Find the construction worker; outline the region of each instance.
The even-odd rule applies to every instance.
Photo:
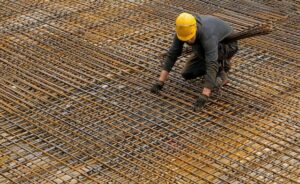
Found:
[[[200,76],[204,76],[204,85],[203,90],[194,104],[194,111],[197,111],[202,108],[207,101],[213,89],[223,86],[228,82],[227,78],[228,72],[230,69],[230,58],[236,53],[238,49],[237,41],[222,43],[222,41],[232,33],[232,28],[225,21],[213,16],[194,16],[188,13],[181,13],[176,19],[176,33],[174,37],[172,45],[168,51],[158,82],[151,87],[151,92],[157,94],[163,87],[168,75],[179,56],[181,55],[184,43],[186,43],[192,47],[193,54],[187,62],[183,70],[182,75],[185,80],[195,79]]]

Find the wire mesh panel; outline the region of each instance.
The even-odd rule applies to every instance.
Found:
[[[86,1],[76,0],[58,1],[1,1],[0,12],[0,183],[182,183],[300,183],[300,162],[299,131],[300,123],[299,24],[299,3],[292,1],[277,2],[261,1],[242,1],[238,3],[229,1],[131,0]],[[169,77],[160,95],[151,94],[149,88],[157,81],[162,60],[161,54],[169,48],[174,32],[174,21],[177,15],[184,11],[201,14],[209,14],[222,18],[239,31],[251,26],[272,22],[276,28],[271,34],[239,41],[240,49],[233,59],[229,85],[224,88],[221,95],[214,93],[205,108],[198,112],[192,112],[193,103],[202,89],[202,79],[184,81],[180,75],[189,53],[185,52],[179,59]]]

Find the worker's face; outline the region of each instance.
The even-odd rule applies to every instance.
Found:
[[[194,42],[195,44],[196,36],[196,35],[191,38],[191,39],[186,41],[187,44],[192,45]]]

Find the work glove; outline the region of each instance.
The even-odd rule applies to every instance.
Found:
[[[157,94],[162,90],[164,83],[165,82],[160,81],[158,82],[152,86],[151,90],[150,91],[155,94]]]
[[[203,109],[203,107],[208,100],[208,96],[201,94],[198,98],[194,104],[193,110],[194,112],[198,112],[202,107]]]

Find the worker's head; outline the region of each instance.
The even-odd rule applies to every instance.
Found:
[[[179,40],[186,42],[190,44],[194,43],[195,40],[197,27],[196,22],[196,18],[192,15],[188,13],[181,13],[176,19],[176,33]]]

